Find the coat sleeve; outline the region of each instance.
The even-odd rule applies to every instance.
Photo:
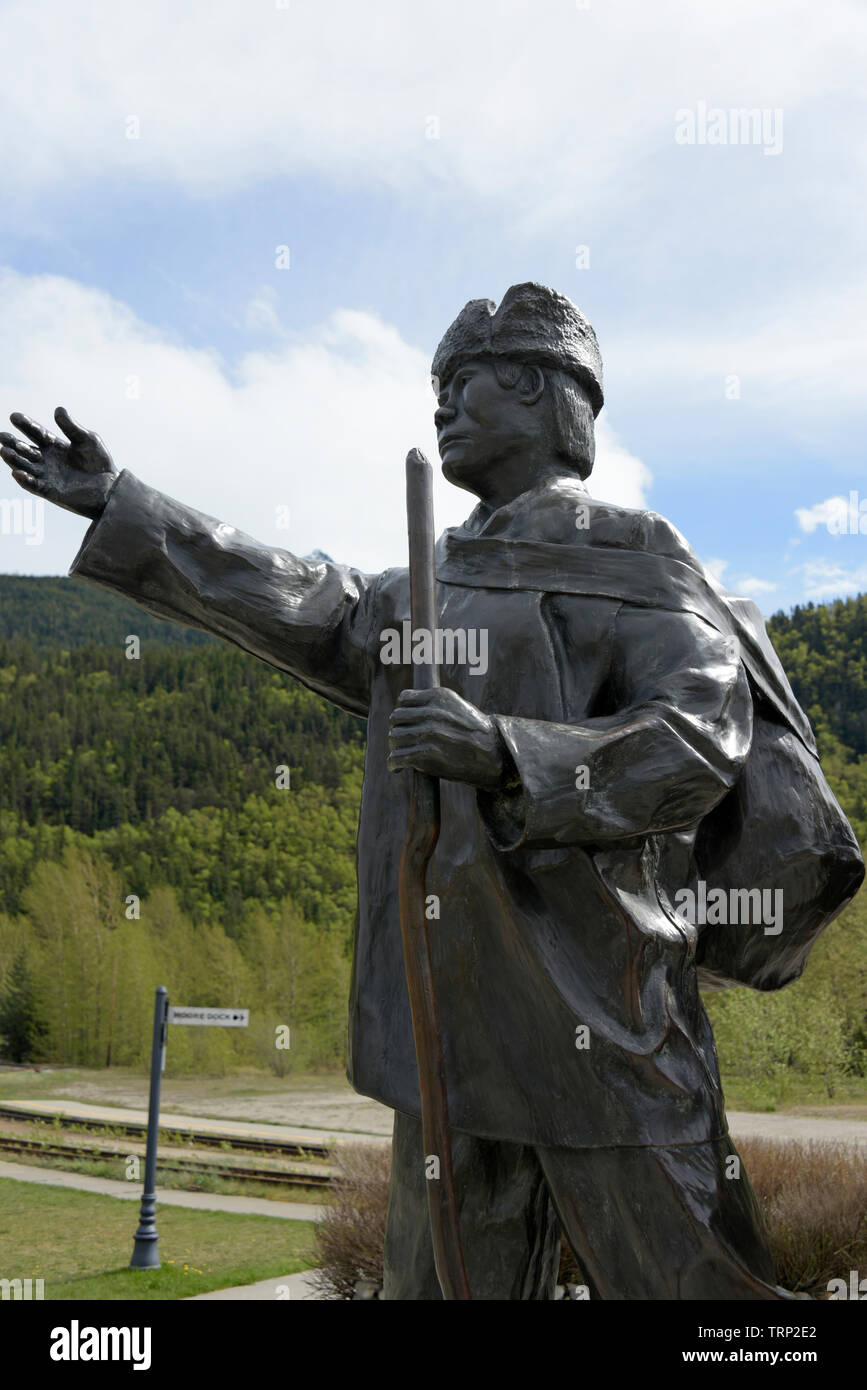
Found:
[[[511,780],[499,793],[478,793],[480,808],[492,840],[499,849],[601,844],[696,826],[734,784],[748,756],[752,734],[752,699],[747,676],[733,641],[691,614],[622,606],[615,621],[610,689],[617,712],[570,725],[498,715],[495,720],[511,758]]]
[[[133,599],[151,613],[196,627],[228,640],[293,676],[339,705],[357,714],[367,714],[372,671],[371,638],[376,578],[336,564],[307,562],[283,550],[266,547],[243,533],[163,495],[125,471],[119,475],[103,513],[91,526],[69,572],[98,583]]]

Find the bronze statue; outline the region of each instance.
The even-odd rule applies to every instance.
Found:
[[[603,402],[601,361],[594,332],[573,303],[543,285],[513,285],[500,304],[471,301],[448,331],[433,360],[438,440],[444,476],[479,499],[466,523],[443,534],[436,552],[438,634],[412,632],[407,568],[374,575],[272,549],[157,492],[113,464],[101,441],[57,409],[62,441],[17,413],[11,420],[28,441],[1,434],[2,454],[22,488],[93,519],[70,572],[110,587],[156,613],[229,639],[369,722],[358,844],[359,907],[350,1008],[348,1074],[355,1088],[396,1110],[384,1290],[388,1299],[440,1298],[425,1201],[431,1168],[421,1140],[419,1086],[400,936],[397,867],[408,818],[412,770],[440,780],[441,831],[428,868],[431,966],[437,994],[462,1244],[474,1299],[551,1299],[563,1227],[594,1297],[609,1299],[780,1299],[753,1192],[728,1133],[715,1048],[698,985],[740,982],[772,989],[799,975],[814,937],[856,891],[864,871],[857,844],[820,771],[811,734],[752,604],[724,592],[705,572],[682,536],[659,515],[592,500],[586,485],[594,461],[594,420]],[[438,651],[440,687],[412,691],[412,642]]]

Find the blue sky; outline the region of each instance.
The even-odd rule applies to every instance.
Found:
[[[867,12],[846,0],[826,4],[609,0],[485,0],[420,9],[396,3],[173,3],[36,3],[4,6],[4,50],[15,55],[0,95],[4,196],[0,205],[1,413],[20,409],[47,423],[58,402],[103,436],[119,467],[267,541],[302,553],[317,547],[368,570],[404,561],[403,456],[416,443],[435,457],[428,365],[439,336],[469,297],[500,299],[510,282],[538,279],[573,297],[596,327],[606,368],[606,400],[591,491],[668,515],[731,588],[752,594],[766,612],[867,589],[865,142]],[[6,505],[0,539],[3,572],[64,573],[85,527],[66,513],[15,513]],[[440,525],[459,522],[472,500],[441,482],[436,499]],[[0,500],[24,497],[4,478]]]

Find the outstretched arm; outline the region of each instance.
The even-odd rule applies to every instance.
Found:
[[[54,418],[70,439],[67,445],[19,414],[11,420],[33,443],[29,446],[9,434],[0,435],[1,453],[23,488],[93,520],[70,572],[118,591],[155,614],[204,629],[238,645],[292,675],[341,706],[359,714],[367,713],[372,665],[372,605],[376,579],[341,565],[307,562],[285,551],[267,547],[241,532],[151,489],[127,471],[119,473],[98,437],[76,425],[59,409]]]

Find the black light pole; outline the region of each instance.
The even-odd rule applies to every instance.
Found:
[[[147,1269],[159,1269],[158,1234],[155,1222],[156,1196],[156,1171],[161,1081],[166,1046],[168,1000],[166,987],[161,986],[156,989],[154,1016],[144,1187],[140,1210],[140,1220],[135,1236],[130,1268]]]

